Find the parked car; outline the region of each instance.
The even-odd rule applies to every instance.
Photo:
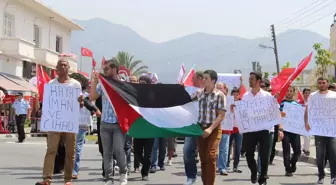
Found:
[[[97,133],[97,118],[94,114],[92,117],[92,119],[89,125],[88,126],[88,130],[87,135],[92,135],[96,133]]]

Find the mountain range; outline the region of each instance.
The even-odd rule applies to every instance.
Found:
[[[276,67],[274,53],[272,49],[261,49],[258,44],[273,46],[270,38],[263,38],[247,39],[235,36],[206,34],[207,33],[195,33],[176,39],[160,43],[154,43],[144,38],[133,30],[126,26],[115,24],[100,18],[95,18],[88,20],[75,20],[75,22],[83,26],[86,30],[72,33],[71,44],[72,51],[79,56],[81,47],[89,48],[94,53],[94,57],[100,66],[100,61],[103,56],[108,59],[116,55],[118,51],[125,51],[133,55],[137,59],[142,60],[145,65],[149,66],[149,71],[157,73],[160,81],[168,83],[174,83],[176,79],[182,63],[185,65],[188,71],[193,65],[198,70],[213,69],[219,72],[233,73],[234,69],[238,69],[242,71],[244,76],[249,74],[252,69],[252,61],[256,61],[260,62],[263,71],[272,73],[276,71]],[[312,45],[318,42],[323,44],[324,48],[329,48],[329,39],[314,32],[306,30],[288,30],[276,36],[277,38],[280,67],[290,60],[291,66],[296,66],[299,62],[313,50]],[[89,62],[83,65],[82,71],[91,72],[91,63]],[[313,60],[307,68],[311,68],[314,64]]]

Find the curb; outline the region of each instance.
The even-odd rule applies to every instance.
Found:
[[[310,163],[308,164],[316,165],[316,158],[311,156],[306,156],[301,154],[298,161],[301,162]],[[282,150],[280,150],[276,149],[275,154],[275,155],[279,157],[283,157],[283,153]]]
[[[26,138],[37,137],[46,137],[46,134],[44,133],[26,133]],[[18,135],[14,133],[12,134],[0,134],[0,139],[9,138],[16,138],[17,136]]]

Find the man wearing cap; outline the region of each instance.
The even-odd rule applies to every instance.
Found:
[[[22,94],[21,92],[16,95],[16,99],[14,103],[13,104],[13,108],[15,112],[15,117],[17,128],[18,137],[18,141],[16,142],[20,143],[24,142],[25,138],[25,133],[24,126],[26,118],[29,120],[30,120],[31,114],[31,108],[28,102],[24,99],[23,98],[23,92]]]

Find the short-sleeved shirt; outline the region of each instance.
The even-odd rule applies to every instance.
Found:
[[[28,110],[30,109],[30,105],[29,102],[22,98],[21,100],[17,100],[13,103],[13,107],[15,110],[15,114],[18,115],[22,115],[27,114]]]
[[[204,124],[211,124],[214,122],[218,115],[218,110],[222,110],[226,111],[226,98],[223,92],[215,88],[214,88],[212,92],[208,93],[206,93],[203,89],[194,94],[193,96],[197,96],[197,98],[199,102],[199,115],[198,122]]]
[[[102,110],[101,121],[105,122],[106,123],[114,124],[117,123],[117,118],[114,109],[112,105],[112,102],[109,101],[105,94],[105,93],[102,88],[101,84],[98,84],[96,90],[98,94],[102,96]]]

